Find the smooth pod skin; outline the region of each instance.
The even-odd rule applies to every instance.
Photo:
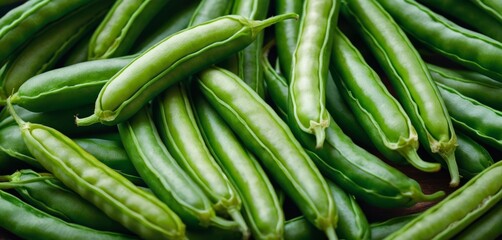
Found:
[[[275,30],[275,36],[277,44],[277,53],[281,62],[279,62],[281,71],[286,77],[286,79],[290,79],[291,70],[292,56],[296,48],[299,31],[299,21],[291,20],[286,20],[278,23],[274,26]],[[290,12],[294,12],[301,16],[303,7],[303,0],[275,0],[275,6],[276,14],[282,14]]]
[[[418,134],[419,140],[426,150],[438,155],[447,165],[451,177],[450,186],[454,187],[459,184],[459,177],[458,168],[454,156],[456,145],[456,137],[452,123],[438,89],[431,77],[424,62],[404,32],[380,4],[375,0],[343,0],[341,12],[347,19],[351,19],[354,25],[370,48],[383,69],[386,73],[399,101],[409,116]]]
[[[20,86],[18,91],[11,96],[11,103],[15,104],[34,112],[44,112],[73,109],[83,106],[93,104],[100,90],[110,78],[122,68],[132,61],[133,56],[101,60],[88,61],[56,69],[39,74],[30,78]]]
[[[0,190],[0,219],[1,217],[0,226],[19,237],[27,239],[54,240],[61,239],[93,239],[97,240],[128,239],[136,239],[135,237],[122,234],[104,231],[100,231],[79,225],[66,222],[41,211],[22,201],[13,195]]]
[[[111,3],[99,1],[94,1],[88,5],[77,10],[65,16],[43,29],[18,51],[7,59],[6,67],[1,75],[2,94],[5,98],[18,90],[21,85],[30,78],[38,74],[46,71],[52,69],[57,62],[78,40],[84,36],[86,32],[91,31],[98,23],[109,8]]]
[[[407,162],[416,168],[428,172],[434,172],[440,170],[440,164],[427,162],[423,160],[418,156],[417,152],[419,145],[417,132],[413,126],[409,117],[398,101],[390,93],[378,75],[366,62],[361,54],[345,35],[337,28],[334,35],[335,38],[332,51],[332,66],[334,79],[347,103],[351,108],[357,119],[368,134],[374,144],[377,148],[387,159],[402,163]]]
[[[115,232],[130,233],[121,225],[117,222],[109,218],[100,210],[63,185],[58,179],[49,179],[31,182],[23,183],[25,181],[35,180],[43,175],[29,169],[22,169],[9,176],[9,183],[0,183],[0,188],[8,188],[13,187],[24,201],[37,208],[56,217],[68,222],[77,224],[98,230]]]
[[[294,240],[315,239],[326,239],[326,236],[320,230],[315,228],[304,216],[300,216],[290,219],[288,219],[285,224],[284,240]]]
[[[481,141],[494,147],[497,149],[502,149],[502,131],[501,127],[502,119],[502,112],[487,106],[471,98],[465,96],[450,88],[438,83],[439,88],[449,112],[450,115],[455,126],[463,131],[475,139]]]
[[[464,134],[460,131],[457,131],[457,138],[458,146],[455,154],[457,161],[459,169],[460,174],[463,178],[468,180],[475,176],[494,163],[494,161],[487,149],[477,142],[468,136]]]
[[[314,162],[322,172],[326,178],[331,180],[350,194],[370,205],[382,208],[409,207],[418,202],[436,200],[444,195],[444,192],[438,192],[431,195],[426,195],[422,192],[419,184],[398,170],[388,165],[372,154],[354,143],[340,128],[332,119],[331,125],[326,129],[326,145],[321,149],[316,148],[315,140],[313,136],[297,129],[292,128],[293,132],[303,145]],[[267,86],[272,100],[280,113],[285,113],[284,109],[287,105],[287,85],[285,79],[277,74],[272,78],[266,77]],[[288,118],[285,114],[282,118]]]
[[[193,73],[221,60],[230,55],[242,49],[254,41],[258,33],[266,27],[282,20],[296,17],[296,14],[287,14],[269,18],[262,21],[252,21],[244,17],[231,15],[217,18],[179,32],[165,39],[141,54],[109,80],[99,93],[96,103],[94,114],[86,118],[76,118],[77,125],[83,126],[100,122],[107,125],[114,125],[129,118],[149,101],[171,85],[184,79]]]
[[[122,123],[118,126],[121,138],[127,152],[136,168],[148,186],[157,197],[165,203],[178,214],[184,223],[191,227],[199,228],[214,225],[221,227],[225,227],[225,225],[219,226],[220,223],[225,223],[225,220],[217,217],[212,207],[212,203],[202,190],[178,164],[165,147],[155,126],[151,115],[147,106],[127,121]],[[232,226],[232,222],[227,222],[227,226]],[[233,228],[237,228],[237,224],[233,224]]]
[[[382,6],[395,20],[403,30],[436,52],[473,70],[478,71],[489,76],[498,81],[502,82],[502,67],[498,63],[502,61],[502,43],[489,37],[462,27],[450,21],[414,0],[402,0],[398,1],[390,0],[377,0]]]
[[[237,75],[244,81],[263,98],[265,97],[265,87],[263,77],[263,70],[260,62],[261,50],[262,52],[264,34],[260,33],[256,40],[254,41],[247,47],[237,53],[237,66],[238,64]],[[269,6],[269,0],[238,0],[233,3],[232,14],[241,15],[256,20],[261,20],[267,17]]]
[[[128,180],[92,156],[67,137],[54,129],[41,125],[24,122],[15,115],[12,105],[8,104],[9,109],[21,129],[23,138],[29,150],[41,165],[68,187],[103,211],[106,215],[120,223],[132,232],[146,239],[185,239],[185,226],[176,214],[162,202],[149,193],[137,187]]]
[[[456,190],[440,202],[425,211],[385,239],[410,239],[414,237],[420,237],[420,239],[430,239],[434,238],[441,239],[449,239],[476,220],[498,202],[502,199],[502,181],[499,180],[502,178],[502,161],[498,161]]]
[[[190,24],[199,24],[215,18],[221,16],[228,15],[231,11],[232,6],[234,2],[231,0],[201,0],[196,9],[195,12],[190,20]]]
[[[284,233],[284,213],[275,190],[267,175],[254,156],[243,145],[225,122],[201,95],[197,92],[192,95],[192,106],[196,111],[198,123],[207,145],[226,174],[232,182],[241,197],[243,208],[243,215],[250,229],[254,239],[281,239]]]
[[[502,93],[502,83],[496,81],[484,75],[474,71],[460,70],[449,69],[444,67],[428,64],[429,70],[434,81],[439,82],[451,88],[456,90],[460,93],[498,110],[502,112],[502,103],[501,99]]]
[[[77,0],[64,1],[42,0],[37,0],[33,1],[27,1],[8,12],[8,13],[0,18],[0,46],[3,46],[0,50],[0,63],[3,64],[7,58],[11,54],[28,41],[39,31],[52,22],[84,6],[99,1]]]
[[[154,108],[155,112],[156,125],[159,129],[159,133],[167,148],[177,162],[195,182],[209,198],[217,212],[226,215],[230,215],[234,220],[240,224],[243,232],[247,232],[247,226],[243,221],[240,213],[241,205],[241,200],[235,188],[211,154],[198,127],[185,87],[180,84],[176,84],[165,91],[156,100]]]
[[[502,23],[502,3],[496,0],[474,0],[470,1],[477,5],[487,13],[491,15],[495,18],[500,22]]]
[[[479,32],[488,36],[498,41],[502,42],[502,18],[498,19],[488,14],[482,9],[477,6],[473,1],[441,0],[417,0],[435,11],[455,21],[458,21],[470,26]]]
[[[303,7],[296,47],[292,57],[291,68],[291,78],[289,86],[289,120],[298,125],[301,130],[316,136],[317,147],[321,148],[323,144],[325,136],[325,128],[329,126],[329,117],[325,105],[325,86],[329,71],[329,66],[330,54],[332,46],[333,32],[336,26],[337,22],[339,6],[339,1],[329,0],[305,0]]]
[[[371,237],[372,240],[381,240],[388,236],[397,231],[404,226],[413,219],[417,217],[420,213],[417,213],[413,214],[405,215],[388,219],[384,221],[371,223],[370,225]]]
[[[94,32],[89,42],[88,59],[103,59],[126,55],[129,51],[135,41],[140,35],[144,28],[146,28],[152,19],[169,1],[165,0],[117,0],[109,11],[103,20]]]
[[[260,97],[234,74],[223,69],[217,68],[211,68],[200,72],[197,76],[197,83],[206,98],[238,136],[248,149],[254,153],[274,179],[296,204],[309,221],[319,229],[326,233],[331,240],[337,238],[334,231],[337,221],[336,208],[326,182],[312,161],[295,138],[290,130],[269,105],[264,102]]]
[[[489,210],[483,215],[474,222],[468,226],[464,229],[457,235],[453,238],[460,240],[483,239],[496,239],[502,236],[502,202],[499,202]]]

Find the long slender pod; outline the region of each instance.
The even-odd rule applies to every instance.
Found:
[[[310,222],[323,231],[332,239],[336,239],[335,228],[337,221],[337,217],[335,204],[331,196],[326,182],[312,161],[295,138],[286,123],[281,120],[270,106],[263,101],[260,97],[234,74],[221,68],[209,68],[199,73],[197,82],[203,94],[209,102],[225,120],[243,142],[259,159],[281,187],[293,200]]]
[[[326,145],[320,149],[316,149],[315,139],[313,136],[297,129],[292,128],[294,134],[301,142],[311,158],[321,171],[325,177],[331,180],[350,194],[370,205],[382,208],[398,207],[408,207],[413,205],[418,202],[436,200],[444,195],[444,192],[438,192],[431,195],[427,195],[423,193],[418,182],[410,178],[398,170],[388,165],[372,154],[354,143],[338,126],[332,119],[331,125],[326,129]],[[281,113],[283,118],[287,118],[283,109],[287,107],[287,84],[285,79],[276,73],[274,76],[270,75],[266,75],[266,83],[272,100]],[[265,69],[270,68],[270,63],[269,67],[265,66]]]
[[[96,100],[95,113],[87,118],[77,118],[76,123],[82,126],[100,122],[107,125],[114,125],[129,118],[149,101],[171,85],[184,79],[193,73],[221,60],[230,55],[242,49],[254,41],[258,33],[266,27],[283,20],[297,17],[297,14],[286,14],[272,17],[262,21],[253,21],[243,17],[234,15],[217,18],[179,32],[165,39],[144,52],[110,79],[101,90]]]
[[[452,123],[438,89],[431,77],[424,62],[404,32],[379,3],[375,0],[347,0],[342,2],[342,12],[345,17],[352,20],[389,78],[391,84],[396,92],[398,99],[410,118],[418,134],[419,140],[426,150],[438,155],[446,162],[451,177],[450,186],[457,186],[459,182],[459,175],[454,153],[456,146],[456,137]]]
[[[397,231],[390,235],[385,239],[409,239],[413,238],[426,239],[449,239],[473,222],[495,205],[502,199],[502,181],[499,180],[502,178],[502,161],[499,161],[483,171],[456,190],[440,202],[419,215]]]
[[[122,224],[131,231],[146,239],[185,239],[185,225],[173,211],[151,194],[137,187],[128,180],[101,162],[81,148],[72,140],[56,130],[42,125],[25,122],[16,115],[12,105],[8,102],[8,109],[15,118],[22,132],[23,139],[29,150],[41,165],[68,187],[103,211],[106,215]]]
[[[418,40],[433,50],[469,68],[487,75],[498,81],[502,81],[502,67],[497,63],[502,61],[502,43],[484,35],[459,26],[414,0],[377,0],[395,20],[399,25],[403,29],[414,38]]]
[[[286,76],[288,80],[290,79],[292,58],[293,58],[293,54],[296,48],[298,35],[299,35],[299,22],[292,20],[286,20],[278,23],[274,26],[275,30],[275,36],[277,44],[277,53],[279,57],[280,61],[279,61],[281,72]],[[275,0],[275,9],[277,14],[282,14],[290,12],[294,12],[301,16],[302,14],[303,0]]]
[[[398,101],[391,95],[378,75],[366,62],[363,57],[346,36],[337,28],[334,33],[335,38],[333,46],[332,57],[332,61],[334,71],[333,75],[339,88],[358,120],[364,128],[377,148],[387,159],[402,163],[406,162],[423,171],[431,172],[440,170],[440,164],[427,162],[421,159],[418,155],[417,151],[419,146],[418,135],[407,114]]]
[[[455,153],[458,164],[460,174],[463,178],[468,180],[472,178],[494,163],[494,161],[492,157],[486,148],[482,146],[479,142],[474,140],[460,131],[457,131],[458,143],[457,149]]]
[[[500,201],[483,215],[474,222],[461,231],[459,234],[454,236],[454,238],[460,240],[483,239],[487,240],[490,239],[496,239],[502,237],[502,201]]]
[[[230,128],[219,115],[200,94],[201,93],[197,92],[192,95],[192,105],[196,112],[197,119],[201,130],[208,146],[214,156],[236,188],[242,200],[244,217],[250,228],[253,238],[258,239],[280,239],[284,233],[284,213],[275,190],[267,175],[252,153],[244,147],[237,137]]]
[[[472,0],[470,1],[477,5],[487,13],[494,17],[495,18],[500,22],[502,23],[502,4],[500,1],[494,0]]]
[[[289,86],[289,106],[287,110],[291,112],[289,120],[298,125],[302,131],[315,135],[317,140],[317,147],[321,148],[323,144],[325,136],[325,129],[329,124],[330,120],[325,105],[325,86],[329,71],[329,67],[330,53],[334,36],[333,33],[337,23],[339,7],[339,1],[327,0],[305,0],[300,20],[299,33],[295,50],[292,59],[291,74],[291,80]]]

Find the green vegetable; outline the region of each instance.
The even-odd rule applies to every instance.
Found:
[[[370,224],[371,238],[373,240],[379,240],[383,239],[388,236],[397,231],[404,226],[413,219],[417,217],[420,213],[416,213],[412,214],[404,215],[392,218],[379,222],[375,222]]]
[[[291,20],[286,20],[277,23],[274,27],[275,29],[275,36],[277,44],[277,53],[281,62],[279,62],[281,71],[286,76],[288,80],[291,78],[291,66],[293,54],[296,48],[298,35],[299,35],[299,21]],[[275,0],[275,6],[276,14],[282,14],[292,12],[302,15],[303,0]]]

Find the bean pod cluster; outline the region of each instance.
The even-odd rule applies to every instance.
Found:
[[[6,0],[0,2],[0,194],[0,239],[20,239],[369,239],[496,239],[502,235],[502,13],[502,3],[494,0],[451,1],[411,0],[193,0],[181,1],[139,0],[90,1],[74,0]]]

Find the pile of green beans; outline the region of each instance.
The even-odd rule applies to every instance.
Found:
[[[497,239],[502,237],[502,65],[502,3],[497,0],[215,0],[5,0],[0,2],[0,238],[47,239],[252,239],[260,240],[299,239],[344,239],[351,240],[390,239]]]

